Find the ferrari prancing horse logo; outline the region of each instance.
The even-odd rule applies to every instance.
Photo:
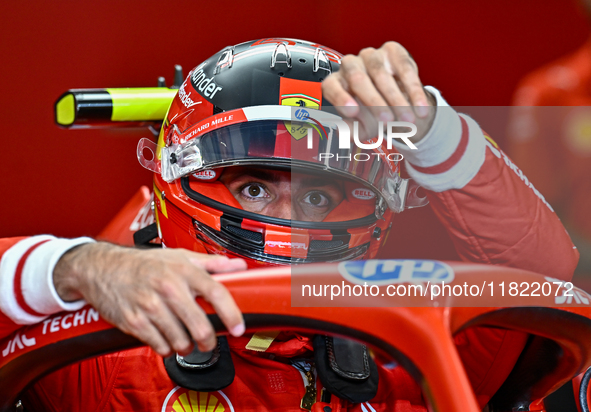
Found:
[[[319,109],[320,105],[320,100],[311,96],[304,94],[286,94],[281,96],[280,103],[281,105],[294,106],[306,107],[314,109]]]
[[[320,105],[320,100],[308,95],[302,94],[287,94],[281,96],[280,103],[281,105],[294,106],[304,107],[314,109],[319,109]],[[286,121],[285,124],[286,128],[294,139],[299,140],[307,135],[307,126],[301,125],[296,125]]]

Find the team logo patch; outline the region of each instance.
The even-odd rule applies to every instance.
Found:
[[[228,398],[222,391],[210,392],[198,392],[176,386],[168,395],[163,404],[162,412],[234,412],[233,406]]]
[[[448,265],[442,262],[433,260],[378,260],[356,261],[341,262],[338,266],[339,273],[347,280],[356,284],[366,284],[384,285],[402,283],[438,282],[451,282],[454,278],[454,273],[452,268]]]
[[[295,111],[295,116],[297,120],[304,121],[309,118],[310,115],[308,111],[304,109],[299,109]]]
[[[306,121],[306,119],[297,117],[298,112],[301,114],[308,113],[306,109],[321,109],[321,84],[317,82],[304,81],[282,77],[280,80],[280,91],[279,104],[285,106],[290,106],[301,107],[295,113],[298,120]],[[284,123],[286,128],[292,137],[296,140],[300,140],[307,135],[309,127],[313,127],[318,131],[317,127],[306,124],[296,124],[286,121]]]
[[[320,105],[320,100],[308,95],[304,94],[286,94],[281,96],[281,100],[280,104],[282,105],[295,106],[306,107],[315,109],[319,109]]]
[[[306,136],[308,132],[308,128],[311,127],[317,128],[308,124],[303,123],[299,124],[293,123],[288,121],[284,121],[284,125],[290,134],[295,140],[299,140]],[[305,98],[281,98],[281,105],[297,106],[315,108],[315,109],[319,108],[319,104]],[[295,114],[296,119],[304,121],[309,117],[309,112],[304,109],[297,109]],[[303,94],[298,96],[304,96]]]

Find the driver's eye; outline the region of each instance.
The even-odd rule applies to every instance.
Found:
[[[314,192],[309,194],[303,199],[304,203],[306,203],[310,204],[314,206],[328,206],[329,202],[328,198],[322,194],[317,192]]]
[[[265,197],[269,197],[266,191],[262,186],[255,184],[247,184],[241,191],[241,193],[244,197],[254,199],[261,199]]]

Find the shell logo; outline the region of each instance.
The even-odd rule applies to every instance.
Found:
[[[234,412],[233,406],[228,398],[222,391],[210,392],[198,392],[177,386],[169,393],[164,402],[161,411],[164,412]]]

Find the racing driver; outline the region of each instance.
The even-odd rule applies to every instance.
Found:
[[[434,87],[422,87],[416,64],[404,47],[392,41],[347,57],[325,46],[298,40],[270,38],[227,47],[191,71],[173,101],[162,128],[157,146],[150,146],[158,156],[151,160],[139,156],[141,164],[154,171],[155,213],[163,249],[128,248],[84,238],[60,239],[47,235],[0,240],[0,336],[7,336],[23,325],[39,322],[51,314],[79,309],[88,302],[107,320],[149,346],[111,354],[68,366],[38,381],[24,396],[23,403],[33,410],[111,411],[266,410],[299,411],[307,386],[318,386],[312,403],[322,400],[333,410],[426,410],[420,390],[403,369],[376,361],[380,380],[376,395],[357,403],[345,393],[326,398],[322,382],[314,381],[314,363],[309,361],[313,345],[310,337],[282,331],[261,348],[256,334],[244,337],[243,317],[229,293],[211,274],[236,271],[257,266],[373,258],[383,244],[395,213],[422,204],[399,173],[400,159],[393,154],[403,154],[409,176],[426,190],[430,205],[447,229],[462,260],[515,267],[567,280],[572,276],[579,254],[549,204],[474,120],[452,110]],[[456,344],[482,408],[509,374],[525,343],[526,335],[502,330],[469,329],[456,337]],[[194,297],[199,295],[212,304],[231,335],[227,339],[236,373],[231,385],[207,390],[178,388],[167,376],[160,356],[190,356],[195,341],[200,352],[212,351],[217,346],[215,332]],[[345,153],[331,150],[335,130],[329,121],[337,116],[359,120],[369,130],[368,114],[384,123],[397,120],[416,124],[417,132],[411,140],[393,139],[388,147],[367,139],[352,159]],[[319,116],[315,110],[332,104],[337,112]],[[306,109],[307,123],[296,122],[298,109]]]

